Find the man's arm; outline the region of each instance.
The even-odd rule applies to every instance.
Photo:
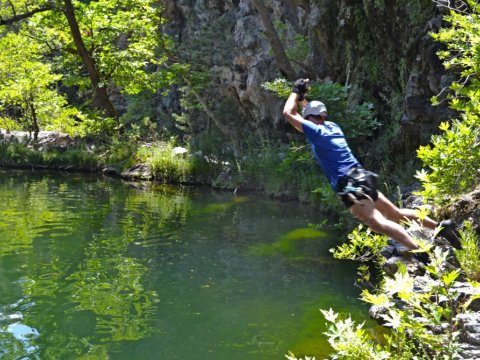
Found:
[[[300,114],[298,114],[297,109],[299,102],[298,100],[299,94],[295,93],[291,93],[284,106],[283,115],[287,121],[289,121],[294,127],[298,131],[303,133],[303,128],[302,124],[304,120]],[[301,105],[304,106],[306,105],[306,101],[302,99]]]

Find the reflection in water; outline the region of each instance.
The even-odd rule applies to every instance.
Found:
[[[307,226],[317,215],[301,206],[197,190],[160,187],[154,191],[136,191],[114,180],[71,175],[67,177],[18,172],[0,172],[0,342],[0,358],[54,359],[90,358],[147,359],[277,359],[290,350],[298,354],[326,356],[330,350],[322,334],[324,322],[318,309],[332,307],[337,311],[347,311],[362,318],[367,314],[357,299],[359,293],[351,286],[355,269],[346,263],[332,261],[328,254],[333,240],[323,231]]]

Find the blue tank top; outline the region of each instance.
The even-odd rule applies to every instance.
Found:
[[[326,121],[322,124],[317,125],[310,121],[305,120],[302,124],[304,133],[307,140],[311,145],[316,161],[326,176],[333,189],[335,189],[339,178],[347,173],[350,168],[360,165],[352,153],[347,143],[343,132],[339,126],[334,122]]]

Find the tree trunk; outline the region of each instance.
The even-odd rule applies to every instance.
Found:
[[[240,147],[238,139],[238,136],[231,131],[231,129],[226,126],[214,113],[209,107],[206,100],[197,92],[191,86],[191,91],[203,108],[209,119],[211,119],[213,122],[221,132],[221,133],[227,137],[232,141],[234,153],[237,158],[240,153]]]
[[[279,70],[287,79],[292,81],[296,79],[297,77],[296,71],[295,71],[287,57],[284,49],[269,13],[269,12],[263,1],[259,0],[252,0],[252,1],[260,16],[265,29],[266,35],[269,41]]]
[[[94,90],[94,97],[92,101],[92,107],[105,110],[108,116],[113,116],[118,122],[118,114],[109,98],[105,84],[101,84],[101,76],[96,67],[95,62],[91,55],[87,49],[83,40],[75,14],[75,10],[71,0],[64,0],[65,7],[64,12],[67,19],[77,52],[81,59],[87,71]]]
[[[39,128],[37,116],[35,107],[32,99],[30,104],[30,108],[32,119],[32,127],[34,134],[34,141],[36,142],[38,139],[38,135],[40,130]]]

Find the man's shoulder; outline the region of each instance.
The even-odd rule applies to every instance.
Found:
[[[324,123],[326,128],[330,129],[329,130],[343,133],[342,129],[337,123],[330,121],[325,121]]]
[[[324,123],[324,124],[329,126],[336,127],[340,128],[340,126],[336,123],[332,121],[327,121],[327,119]]]

